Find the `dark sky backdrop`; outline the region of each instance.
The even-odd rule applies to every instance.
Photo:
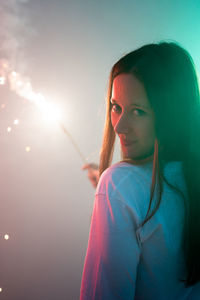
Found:
[[[191,53],[199,71],[200,65],[200,1],[173,0],[125,1],[113,0],[90,1],[58,0],[1,0],[0,5],[1,24],[0,35],[0,57],[9,59],[17,71],[30,78],[34,88],[59,105],[63,111],[63,122],[77,142],[88,161],[98,162],[98,155],[101,143],[105,108],[104,102],[109,72],[112,64],[124,54],[146,43],[159,41],[164,39],[177,41]],[[1,192],[0,211],[0,285],[3,289],[0,298],[6,300],[33,300],[37,299],[54,300],[78,300],[82,270],[86,249],[94,197],[94,191],[81,168],[82,162],[68,139],[57,125],[43,123],[41,115],[33,105],[23,100],[10,91],[8,86],[0,86],[0,104],[6,104],[5,108],[0,108],[0,137],[1,141],[0,154],[0,188]],[[11,236],[7,242],[2,238],[6,232]],[[16,117],[20,120],[19,125],[13,126],[13,121]],[[7,126],[12,126],[12,132],[7,132]],[[30,152],[25,151],[26,146],[32,147]],[[119,157],[117,150],[115,160]]]

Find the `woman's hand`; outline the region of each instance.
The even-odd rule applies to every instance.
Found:
[[[94,187],[95,188],[96,188],[99,180],[99,167],[98,165],[93,163],[91,163],[83,165],[82,170],[87,170],[88,172],[87,174],[90,181]]]

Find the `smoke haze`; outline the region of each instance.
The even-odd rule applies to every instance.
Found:
[[[31,28],[28,17],[28,12],[26,8],[26,4],[30,1],[26,0],[1,0],[0,7],[1,24],[0,29],[0,54],[1,58],[7,59],[12,67],[17,69],[21,72],[26,69],[26,46],[27,42],[35,33],[33,29]]]

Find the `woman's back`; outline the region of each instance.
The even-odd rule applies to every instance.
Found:
[[[127,300],[132,299],[148,300],[155,299],[171,299],[194,299],[191,294],[195,288],[200,296],[200,284],[186,289],[183,282],[178,279],[185,279],[186,273],[185,259],[183,252],[185,209],[183,196],[170,187],[164,181],[162,199],[159,208],[150,220],[143,226],[139,226],[145,218],[149,204],[152,173],[152,162],[139,166],[122,163],[116,164],[106,170],[102,175],[96,191],[96,196],[84,269],[81,290],[81,300],[94,299],[114,300],[119,299]],[[169,162],[164,168],[164,174],[169,183],[175,186],[187,197],[187,192],[181,162]],[[153,208],[156,195],[156,192],[153,199]]]

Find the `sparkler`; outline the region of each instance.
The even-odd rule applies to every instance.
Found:
[[[30,80],[24,77],[20,74],[12,70],[11,66],[9,64],[6,60],[0,60],[0,85],[5,85],[7,80],[11,90],[13,91],[19,96],[33,103],[44,115],[46,120],[54,121],[58,122],[61,128],[65,135],[67,135],[82,161],[84,163],[86,163],[86,160],[72,136],[60,120],[61,114],[59,108],[52,103],[49,103],[44,96],[40,93],[36,93],[33,89]],[[20,122],[15,119],[14,124],[16,125]],[[11,131],[11,127],[8,127],[7,130],[9,132]],[[31,151],[30,150],[25,151]],[[26,147],[29,148],[31,147]]]
[[[79,148],[72,136],[63,124],[64,123],[60,122],[60,126],[64,133],[65,134],[67,135],[74,147],[79,155],[81,159],[84,164],[86,163],[86,160]]]

